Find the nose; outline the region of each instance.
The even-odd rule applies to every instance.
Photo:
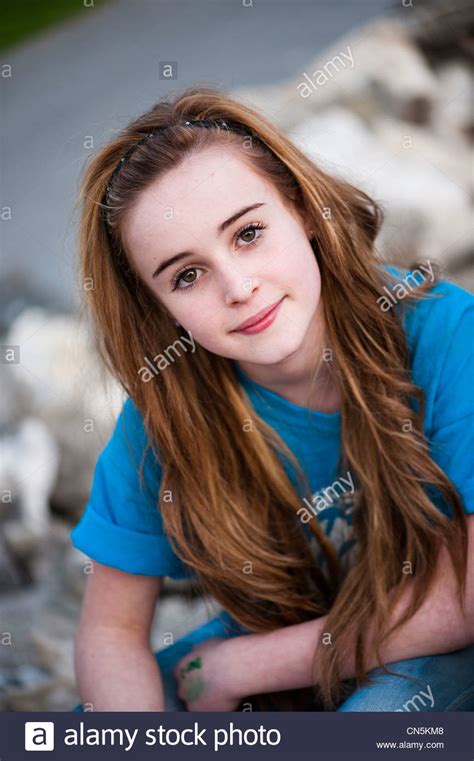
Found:
[[[242,273],[237,269],[233,269],[226,273],[226,279],[224,285],[224,299],[227,306],[248,301],[260,286],[259,279],[254,275],[246,275]]]

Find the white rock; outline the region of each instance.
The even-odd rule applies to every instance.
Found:
[[[383,146],[408,164],[423,164],[430,167],[446,180],[460,187],[467,195],[474,190],[473,151],[466,141],[461,138],[448,141],[440,135],[415,125],[386,117],[382,114],[374,119],[372,123],[374,138],[381,142]],[[465,207],[469,206],[468,200],[465,196]]]
[[[334,107],[305,121],[292,131],[292,139],[325,171],[345,179],[366,192],[383,206],[386,214],[385,226],[377,243],[384,258],[398,249],[400,253],[399,259],[425,257],[444,262],[465,254],[464,238],[469,225],[470,215],[467,179],[457,163],[453,162],[460,174],[455,181],[431,161],[427,160],[427,154],[447,168],[448,162],[446,155],[440,152],[435,158],[434,142],[424,141],[422,151],[402,153],[402,148],[395,149],[393,134],[387,139],[387,121],[384,122],[384,140],[391,144],[389,149],[355,114],[339,107]],[[454,235],[452,223],[446,228],[446,219],[452,220],[457,226]],[[444,235],[432,234],[444,227]],[[404,128],[402,123],[399,134],[403,136]],[[408,232],[403,229],[409,220]],[[392,240],[392,248],[387,244]],[[459,246],[454,243],[457,237]]]
[[[0,482],[3,494],[10,492],[14,500],[18,499],[19,518],[24,527],[36,538],[46,535],[49,527],[49,501],[57,476],[59,464],[59,452],[58,447],[46,424],[37,418],[27,417],[22,420],[16,434],[5,436],[1,439],[2,457],[0,464]]]
[[[116,382],[104,370],[95,351],[93,341],[86,326],[73,316],[52,313],[40,308],[32,308],[24,311],[13,323],[5,340],[7,344],[19,346],[20,362],[6,369],[19,391],[22,414],[32,414],[44,420],[58,444],[61,454],[60,468],[53,496],[56,502],[73,514],[82,509],[89,491],[93,468],[100,450],[105,446],[126,397]]]
[[[437,92],[437,82],[435,74],[429,67],[424,57],[411,40],[408,30],[401,24],[393,20],[379,20],[352,30],[303,66],[296,76],[267,87],[258,88],[239,88],[232,92],[260,109],[272,120],[286,130],[297,124],[304,116],[305,112],[320,111],[334,105],[342,105],[370,118],[379,111],[422,124],[428,120]]]
[[[438,84],[433,113],[433,129],[440,137],[450,140],[449,146],[452,152],[460,150],[466,145],[471,144],[474,137],[474,114],[473,110],[474,88],[472,74],[467,66],[459,62],[450,61],[442,66],[438,72]]]

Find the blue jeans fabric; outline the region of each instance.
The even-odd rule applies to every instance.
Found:
[[[388,669],[410,676],[411,680],[398,676],[386,674],[379,668],[368,672],[373,682],[358,688],[335,709],[342,712],[415,712],[474,711],[474,644],[466,648],[449,653],[404,660],[388,664]],[[183,636],[174,643],[156,652],[155,656],[162,675],[166,711],[186,711],[186,706],[177,695],[173,671],[178,661],[192,650],[193,646],[213,637],[228,637],[245,635],[248,631],[235,622],[226,611],[221,611],[219,615],[200,627]],[[72,711],[83,711],[82,706],[77,706]]]

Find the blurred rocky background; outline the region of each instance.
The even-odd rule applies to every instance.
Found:
[[[4,203],[2,219],[7,255],[0,279],[2,344],[0,422],[0,710],[40,710],[69,711],[79,700],[74,681],[72,653],[80,602],[89,566],[88,559],[71,546],[69,534],[87,502],[95,460],[111,433],[125,396],[114,381],[101,369],[87,322],[76,301],[69,309],[58,298],[59,291],[74,292],[74,280],[63,259],[60,237],[53,231],[57,244],[35,250],[38,215],[22,221],[23,238],[15,227],[15,204],[22,194],[17,188],[10,203]],[[474,27],[472,3],[462,0],[405,2],[391,5],[368,3],[366,17],[346,22],[352,4],[340,3],[345,23],[336,20],[327,35],[317,26],[319,37],[313,53],[297,66],[297,53],[290,45],[272,49],[283,62],[262,80],[226,74],[230,92],[257,106],[329,172],[351,179],[383,204],[387,220],[376,244],[382,258],[405,266],[418,259],[439,262],[446,278],[474,291],[474,261],[472,215],[474,115],[471,71]],[[209,601],[195,600],[185,583],[168,580],[153,625],[152,644],[155,650],[163,646],[165,631],[177,638],[210,617]],[[6,51],[4,59],[20,69],[31,54],[47,57],[46,42],[58,40],[50,30],[46,36]],[[288,24],[295,13],[301,29],[327,20],[329,9],[321,3],[312,17],[307,2],[287,4]],[[106,4],[97,23],[119,27],[120,19],[130,13],[130,3]],[[280,4],[265,3],[264,14],[270,37],[284,19]],[[69,23],[56,34],[80,40],[80,30],[89,25],[89,19]],[[21,175],[15,182],[28,192],[28,172],[20,154],[13,170]],[[50,177],[50,156],[40,159],[45,177],[61,193],[61,174]],[[51,123],[60,118],[61,94],[45,89],[52,103]],[[142,104],[145,108],[167,90],[163,82],[154,83],[154,94]],[[111,99],[118,110],[122,94],[119,74]],[[33,273],[48,267],[51,291]],[[24,259],[24,244],[28,239],[35,255]],[[225,78],[222,72],[213,79],[222,85]],[[16,104],[17,95],[9,95],[6,102]],[[258,73],[260,62],[254,52],[254,67]],[[73,169],[79,174],[85,155]],[[174,88],[191,83],[180,78]],[[181,27],[177,20],[174,34],[179,37]],[[184,4],[175,3],[178,18]],[[129,102],[134,102],[136,91],[129,91]]]

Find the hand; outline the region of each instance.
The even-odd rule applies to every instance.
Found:
[[[188,711],[235,711],[243,698],[232,693],[232,685],[227,677],[230,654],[229,654],[231,639],[227,638],[213,637],[193,647],[192,651],[181,659],[175,668],[174,673],[178,685],[177,694],[186,705]]]

